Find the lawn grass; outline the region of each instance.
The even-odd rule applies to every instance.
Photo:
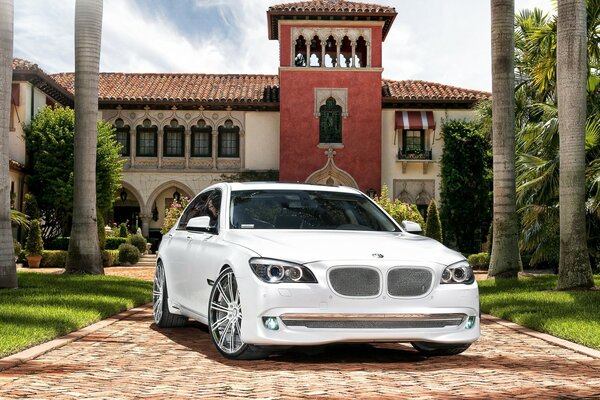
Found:
[[[60,275],[25,272],[18,272],[19,289],[0,289],[0,357],[8,355],[63,335],[96,322],[120,312],[151,301],[152,295],[152,282],[111,276],[69,275]]]
[[[487,280],[479,282],[482,311],[529,328],[600,350],[600,290],[588,291],[571,291],[561,292],[555,291],[558,277],[553,274],[533,277],[522,278],[518,280]],[[600,288],[600,277],[595,276],[595,286]]]

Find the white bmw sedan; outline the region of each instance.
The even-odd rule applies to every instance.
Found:
[[[480,335],[479,293],[472,269],[461,254],[451,250],[434,240],[407,232],[366,195],[352,188],[276,183],[220,183],[207,188],[192,200],[175,226],[164,236],[160,246],[154,283],[154,320],[159,327],[183,326],[189,317],[206,324],[217,350],[227,358],[240,359],[262,358],[278,346],[313,345],[335,342],[409,342],[419,351],[427,355],[454,355],[465,351]]]

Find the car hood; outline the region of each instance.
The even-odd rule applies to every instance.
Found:
[[[312,262],[333,260],[337,261],[348,260],[373,260],[376,254],[382,255],[385,260],[391,260],[423,262],[433,262],[448,265],[465,259],[461,254],[446,247],[433,239],[403,232],[369,232],[347,231],[265,230],[229,230],[223,239],[249,249],[263,257],[279,259],[305,264]]]

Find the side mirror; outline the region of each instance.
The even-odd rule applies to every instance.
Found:
[[[193,231],[206,232],[210,232],[214,230],[210,225],[210,216],[201,216],[197,217],[191,218],[188,222],[186,226],[186,230]]]
[[[422,230],[419,224],[411,221],[405,220],[406,221],[402,221],[402,225],[407,232],[414,234],[422,234]]]

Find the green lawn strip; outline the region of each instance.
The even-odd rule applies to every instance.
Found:
[[[0,358],[43,342],[48,341],[101,320],[117,313],[151,301],[152,297],[152,282],[111,276],[65,275],[19,272],[18,277],[19,289],[0,290]]]
[[[522,278],[518,280],[505,280],[501,281],[489,280],[479,282],[482,311],[529,328],[600,350],[600,291],[574,291],[560,292],[556,291],[557,277],[553,275],[545,275],[534,277]],[[600,277],[595,277],[595,285],[600,288]]]

